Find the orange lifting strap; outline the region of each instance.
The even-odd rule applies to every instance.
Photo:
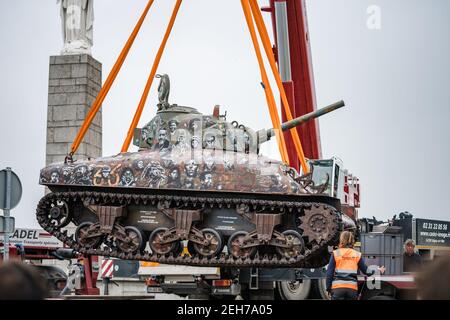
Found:
[[[265,93],[273,126],[274,126],[281,156],[285,163],[289,163],[288,154],[284,138],[273,92],[268,78],[255,29],[254,24],[255,22],[278,87],[288,120],[292,120],[292,115],[285,91],[279,74],[271,47],[270,40],[258,5],[257,0],[241,0],[243,10],[253,43],[258,61],[263,83]],[[123,49],[103,86],[93,104],[75,140],[72,145],[69,157],[71,158],[78,148],[94,118],[101,106],[124,62],[154,1],[150,0]],[[167,29],[154,61],[150,74],[140,101],[122,147],[121,152],[127,152],[133,136],[134,130],[137,126],[143,111],[146,102],[163,53],[177,16],[182,0],[177,0]],[[306,163],[302,146],[296,129],[290,129],[294,144],[302,166],[303,172],[308,173],[309,169]]]
[[[257,0],[248,0],[250,4],[261,39],[273,73],[280,93],[282,102],[288,121],[293,119],[290,107],[280,75],[276,65],[274,54],[272,50],[270,39],[260,11],[258,5]],[[306,161],[303,149],[297,129],[293,127],[290,131],[293,138],[294,145],[299,159],[301,163],[302,169],[304,174],[309,174],[309,168]]]
[[[146,103],[151,86],[156,75],[157,70],[163,53],[174,24],[180,7],[182,3],[182,0],[177,0],[168,26],[162,42],[160,46],[155,59],[147,82],[145,88],[138,106],[131,124],[128,131],[127,136],[123,144],[121,151],[122,153],[127,152],[132,139],[134,134],[134,131],[137,126],[141,116]]]
[[[260,69],[265,93],[273,126],[274,126],[277,140],[283,162],[289,163],[289,159],[284,137],[281,130],[281,125],[278,113],[276,106],[275,99],[268,79],[260,49],[254,26],[253,18],[252,18],[249,5],[248,0],[241,0],[243,10],[250,33],[253,43],[255,51],[258,61]]]
[[[92,106],[71,147],[71,151],[69,157],[71,158],[75,153],[83,139],[87,131],[95,117],[118,74],[132,46],[149,11],[154,1],[155,0],[149,0],[149,1],[143,13],[137,23],[119,56],[108,77],[100,91]]]

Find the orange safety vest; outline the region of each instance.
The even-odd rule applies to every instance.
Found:
[[[335,269],[334,279],[332,283],[332,289],[346,288],[349,289],[358,290],[357,276],[358,268],[358,264],[361,258],[361,253],[353,249],[349,248],[341,248],[334,251],[333,250],[333,254],[336,266]]]

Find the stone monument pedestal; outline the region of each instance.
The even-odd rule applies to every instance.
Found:
[[[69,154],[71,146],[93,102],[97,96],[102,86],[102,64],[89,55],[85,54],[76,55],[50,56],[49,83],[47,129],[46,164],[64,161],[65,157]],[[102,156],[102,116],[100,111],[96,116],[73,159],[84,159],[90,157],[94,158]]]
[[[57,162],[62,162],[69,153],[73,142],[93,102],[97,96],[102,86],[102,64],[89,55],[85,54],[54,56],[50,57],[48,103],[47,130],[46,161],[46,165]],[[99,111],[73,158],[76,159],[94,158],[102,156],[102,115]],[[44,263],[50,265],[56,265],[64,269],[68,267],[68,261],[49,260]],[[71,224],[65,228],[72,235],[75,231],[75,225]]]

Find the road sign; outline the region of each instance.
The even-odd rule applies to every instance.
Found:
[[[16,174],[9,167],[5,169],[0,171],[0,209],[2,209],[4,214],[3,221],[4,229],[3,233],[4,237],[4,241],[3,260],[8,262],[9,258],[9,235],[14,229],[14,219],[11,219],[10,214],[10,210],[16,207],[20,201],[22,194],[22,186],[20,180]]]
[[[102,278],[111,278],[113,277],[114,265],[114,261],[111,259],[104,259],[102,262],[101,270],[101,274]]]
[[[5,210],[10,210],[16,207],[19,202],[20,202],[22,194],[22,186],[20,180],[16,174],[8,168],[0,171],[0,209]]]
[[[0,234],[9,233],[13,233],[15,228],[15,219],[12,217],[8,217],[0,216]]]

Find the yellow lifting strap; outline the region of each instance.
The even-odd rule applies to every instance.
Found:
[[[74,155],[82,141],[87,131],[99,110],[104,100],[116,78],[132,46],[150,9],[154,1],[155,0],[149,0],[149,1],[136,25],[121,52],[108,77],[95,100],[91,107],[91,108],[71,147],[70,158]]]
[[[163,40],[160,46],[155,59],[147,82],[133,119],[122,147],[121,151],[122,153],[127,152],[132,139],[136,128],[138,124],[144,108],[154,79],[163,53],[169,37],[173,28],[179,9],[182,3],[182,0],[177,0],[168,26],[165,33]]]
[[[265,68],[264,63],[255,30],[253,18],[252,17],[248,0],[241,0],[242,7],[249,30],[252,40],[259,65],[260,69],[265,93],[270,115],[275,131],[278,144],[283,162],[289,163],[289,159],[285,141],[284,136],[281,130],[281,123],[276,106],[275,99],[267,75]]]
[[[245,0],[249,1],[254,18],[269,62],[278,87],[281,97],[282,102],[288,121],[293,119],[292,115],[291,110],[281,78],[279,72],[277,68],[276,63],[269,36],[261,13],[258,5],[257,0]],[[290,131],[292,136],[295,148],[302,167],[303,173],[305,174],[309,173],[309,168],[306,161],[303,149],[297,129],[293,127]]]

